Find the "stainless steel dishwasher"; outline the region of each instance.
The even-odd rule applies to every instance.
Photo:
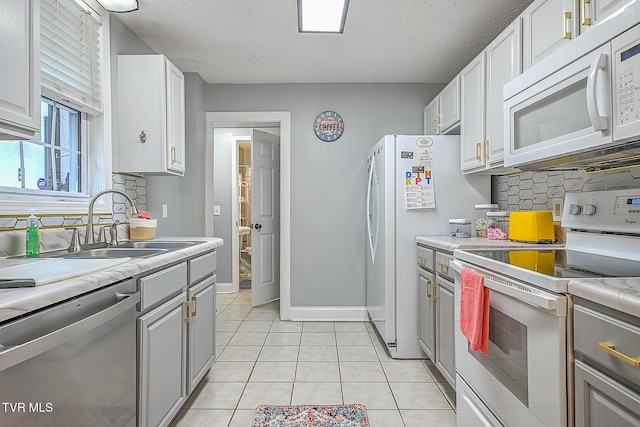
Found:
[[[141,299],[134,280],[127,280],[53,306],[0,326],[0,423],[3,427],[46,426],[51,427],[66,426],[135,426],[136,414],[136,305]]]

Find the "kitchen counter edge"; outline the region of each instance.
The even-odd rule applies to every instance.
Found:
[[[0,324],[31,312],[57,303],[123,280],[137,276],[168,264],[176,263],[213,250],[223,245],[223,240],[219,238],[202,237],[196,239],[202,243],[148,258],[133,258],[128,262],[102,270],[36,287],[8,289],[0,289]],[[194,240],[194,238],[172,238],[170,240]]]

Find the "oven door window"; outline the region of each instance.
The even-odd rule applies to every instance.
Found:
[[[529,403],[529,376],[527,342],[527,326],[505,313],[491,306],[489,318],[489,350],[488,355],[478,352],[471,351],[468,346],[468,352],[489,372],[497,379],[516,397],[527,407]]]

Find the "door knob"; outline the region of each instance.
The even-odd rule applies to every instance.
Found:
[[[254,227],[256,230],[260,230],[262,227],[262,225],[258,223],[254,225]]]

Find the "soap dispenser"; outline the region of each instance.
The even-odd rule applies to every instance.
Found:
[[[39,222],[35,214],[36,209],[28,209],[31,213],[27,220],[26,225],[26,258],[38,258],[40,255],[40,237]]]

